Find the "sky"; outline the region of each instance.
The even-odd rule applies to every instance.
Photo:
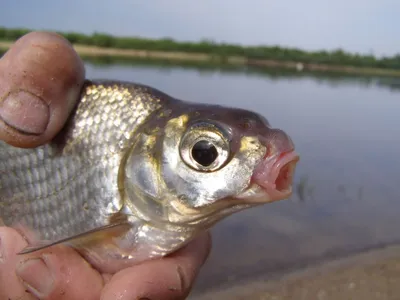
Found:
[[[198,41],[202,39],[210,39],[220,42],[227,42],[246,45],[275,45],[300,48],[307,50],[331,50],[339,48],[352,52],[371,53],[380,56],[400,53],[400,0],[249,0],[245,1],[225,0],[115,0],[111,1],[99,0],[70,0],[66,1],[44,0],[1,0],[0,15],[0,26],[9,27],[26,27],[30,29],[72,31],[90,33],[95,31],[127,36],[140,36],[153,38],[170,37],[177,40]]]

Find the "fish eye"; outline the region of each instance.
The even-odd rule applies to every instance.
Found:
[[[205,167],[209,166],[216,160],[218,156],[218,152],[215,146],[210,142],[206,140],[201,140],[197,142],[196,143],[192,148],[192,153],[191,154],[194,160],[201,165]]]
[[[228,160],[230,152],[230,144],[226,132],[214,124],[202,122],[191,126],[182,137],[180,145],[180,155],[184,162],[190,167],[198,171],[207,172],[215,171],[222,167]]]

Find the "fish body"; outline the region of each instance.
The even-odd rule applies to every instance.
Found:
[[[82,91],[81,98],[62,132],[49,144],[32,149],[14,148],[0,141],[0,218],[5,225],[20,228],[28,238],[30,245],[24,252],[39,250],[61,242],[74,247],[96,267],[107,272],[113,272],[141,261],[166,255],[182,247],[197,235],[228,215],[248,207],[286,198],[291,194],[291,180],[298,157],[291,140],[283,131],[271,128],[265,118],[249,111],[212,105],[196,104],[176,99],[154,88],[134,83],[107,81],[87,81]]]

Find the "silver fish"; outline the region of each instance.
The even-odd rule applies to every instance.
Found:
[[[22,253],[28,253],[62,243],[75,248],[95,267],[105,272],[113,272],[145,260],[164,256],[184,246],[200,232],[207,230],[224,217],[246,208],[287,198],[291,195],[293,174],[299,157],[289,136],[281,130],[272,128],[264,117],[250,111],[213,105],[197,104],[179,100],[148,86],[125,82],[103,81],[87,81],[82,91],[81,98],[63,130],[50,144],[32,149],[14,148],[0,141],[0,219],[5,225],[17,228],[27,236],[30,244]]]

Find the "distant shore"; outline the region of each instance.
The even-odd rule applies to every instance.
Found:
[[[320,72],[343,73],[357,75],[362,75],[400,77],[400,70],[383,68],[359,67],[340,65],[331,65],[316,63],[304,63],[293,61],[287,61],[267,59],[258,59],[248,58],[241,56],[218,56],[210,54],[179,51],[161,51],[147,50],[125,49],[91,46],[79,44],[73,44],[74,48],[80,56],[91,58],[114,58],[135,59],[158,60],[173,62],[193,62],[197,64],[211,64],[244,67],[251,67],[263,69],[270,69],[274,68],[283,69],[288,69],[300,72]],[[12,42],[6,41],[0,41],[0,51],[6,51],[12,44]]]

